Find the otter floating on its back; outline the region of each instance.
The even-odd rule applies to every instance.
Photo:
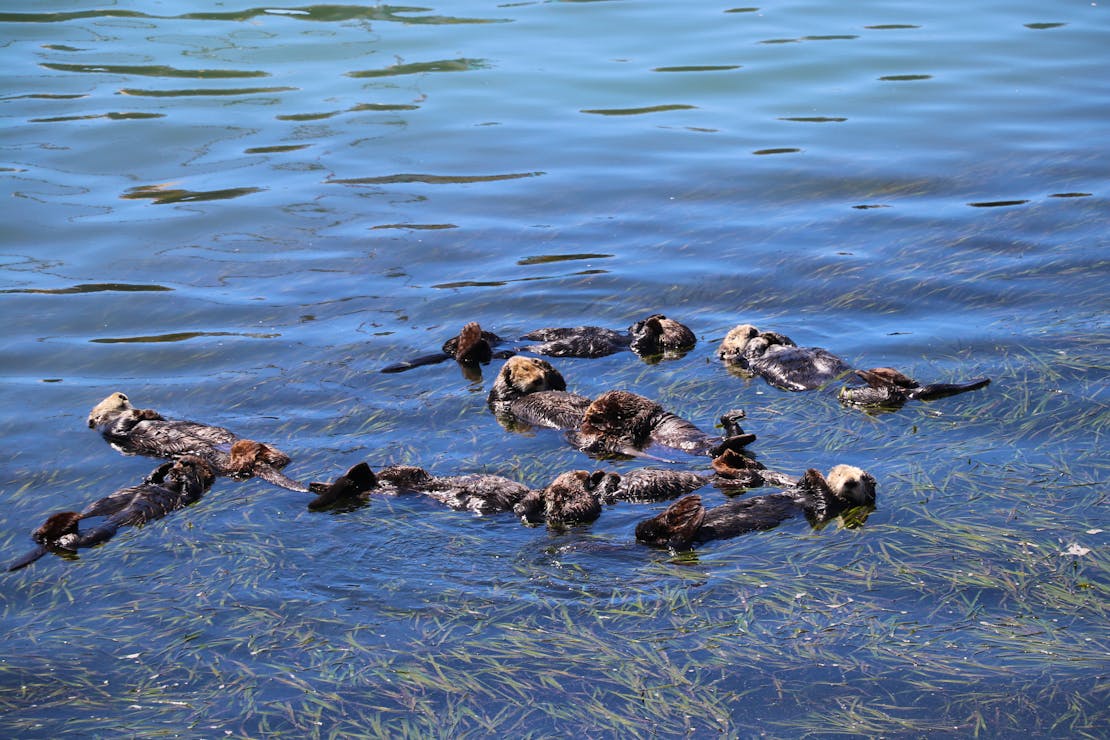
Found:
[[[212,484],[215,474],[206,462],[199,457],[184,455],[173,461],[160,465],[137,486],[120,489],[94,502],[80,512],[60,512],[52,515],[31,536],[40,545],[10,565],[8,571],[16,570],[30,564],[49,551],[73,552],[80,548],[88,548],[105,542],[112,538],[122,526],[137,526],[161,518],[200,499]],[[87,531],[79,530],[79,521],[94,517],[103,517],[104,521]]]
[[[690,454],[717,456],[725,449],[740,449],[755,440],[755,435],[745,433],[736,421],[744,416],[742,411],[732,411],[721,418],[726,434],[724,438],[709,435],[690,422],[666,410],[656,402],[628,391],[617,390],[604,393],[593,400],[585,410],[579,428],[568,432],[568,439],[578,448],[591,454],[639,456],[648,445],[653,443],[684,451]]]
[[[761,332],[750,324],[742,324],[730,330],[719,347],[717,355],[725,363],[762,377],[771,385],[784,390],[801,391],[821,388],[838,379],[847,376],[850,383],[839,392],[839,399],[848,405],[898,408],[910,399],[931,400],[979,389],[989,384],[990,379],[981,379],[959,384],[938,383],[923,386],[892,368],[853,371],[850,364],[821,347],[798,347],[789,337],[775,332]]]
[[[291,461],[286,454],[269,445],[241,438],[225,428],[192,421],[167,419],[154,410],[134,408],[125,394],[116,391],[96,405],[88,415],[88,427],[97,430],[112,447],[126,454],[137,454],[155,457],[177,458],[183,455],[193,455],[204,459],[217,474],[240,479],[256,476],[281,487],[306,493],[309,488],[279,472]]]
[[[316,498],[308,504],[308,509],[319,510],[364,499],[366,494],[375,492],[390,495],[414,492],[428,496],[455,510],[468,510],[482,515],[508,511],[530,491],[525,485],[501,476],[485,474],[437,477],[416,466],[391,466],[380,469],[376,475],[365,462],[354,467],[329,487],[320,489]]]
[[[705,509],[698,494],[684,497],[653,518],[642,521],[636,526],[636,540],[655,546],[665,546],[678,550],[689,549],[690,545],[717,539],[734,537],[747,532],[774,528],[784,521],[802,514],[815,526],[831,519],[849,508],[872,506],[875,500],[875,479],[870,475],[854,466],[838,465],[831,470],[827,479],[814,469],[809,469],[795,487],[778,494],[733,499],[717,507]]]
[[[510,425],[514,422],[562,430],[577,428],[581,422],[583,414],[590,403],[590,399],[566,391],[566,383],[562,375],[547,361],[537,358],[521,356],[515,356],[508,359],[499,371],[487,399],[490,408],[502,423]]]
[[[677,357],[696,346],[696,336],[688,327],[661,314],[656,314],[635,323],[624,332],[596,326],[555,327],[533,330],[521,336],[521,341],[534,342],[511,350],[493,351],[494,347],[506,341],[495,334],[482,330],[477,322],[468,323],[458,335],[444,342],[441,352],[425,355],[383,367],[381,373],[394,373],[455,359],[472,380],[479,364],[486,364],[494,357],[508,358],[518,350],[553,357],[599,358],[627,349],[648,361]]]
[[[525,351],[556,357],[578,357],[595,358],[613,354],[628,348],[643,359],[678,356],[696,346],[696,336],[688,327],[661,314],[655,314],[630,326],[626,333],[595,326],[564,327],[539,329],[523,335],[522,339],[540,343],[523,347]]]

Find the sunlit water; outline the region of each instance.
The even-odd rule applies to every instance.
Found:
[[[419,464],[438,474],[494,471],[539,488],[563,470],[636,464],[592,461],[551,433],[509,434],[484,406],[496,363],[471,383],[450,363],[390,376],[376,371],[390,362],[432,351],[470,319],[503,335],[586,322],[620,329],[656,311],[685,321],[700,340],[686,357],[649,366],[628,352],[597,360],[555,360],[572,389],[587,395],[627,387],[709,428],[724,409],[745,407],[759,459],[783,471],[855,463],[879,479],[878,508],[859,529],[797,522],[678,555],[637,545],[631,530],[660,506],[618,504],[593,525],[561,533],[523,527],[510,515],[475,518],[418,498],[376,498],[353,512],[310,513],[298,493],[222,479],[200,503],[68,561],[50,556],[3,579],[0,726],[11,737],[122,735],[678,735],[1102,735],[1108,724],[1106,435],[1110,17],[1101,3],[773,3],[765,6],[648,2],[453,3],[438,7],[264,6],[178,2],[79,4],[35,0],[0,11],[4,224],[0,263],[3,373],[0,542],[6,562],[30,547],[29,533],[50,512],[77,508],[150,472],[153,460],[121,457],[84,426],[89,407],[115,389],[164,414],[221,424],[290,452],[294,477],[326,480],[358,461]],[[841,407],[832,392],[788,394],[730,373],[713,358],[718,340],[744,321],[828,348],[862,367],[893,365],[926,382],[992,377],[989,389],[877,416]]]

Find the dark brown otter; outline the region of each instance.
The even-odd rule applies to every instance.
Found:
[[[767,469],[763,464],[741,451],[730,449],[726,449],[711,461],[711,466],[715,473],[714,483],[721,489],[752,488],[767,486],[791,487],[797,484],[797,478],[784,473]]]
[[[614,472],[577,470],[561,474],[547,488],[530,491],[513,509],[525,524],[534,525],[544,523],[557,527],[593,521],[600,516],[603,504],[610,505],[619,501],[643,503],[667,500],[701,488],[711,482],[711,477],[685,471],[644,468],[621,473]]]
[[[696,337],[690,329],[682,324],[661,314],[656,314],[634,324],[625,332],[593,326],[546,328],[533,331],[523,335],[522,339],[540,343],[523,347],[525,351],[556,357],[584,357],[593,358],[607,356],[627,348],[642,358],[673,357],[692,349],[696,344]]]
[[[116,391],[92,408],[88,418],[88,426],[98,430],[112,447],[123,453],[175,458],[185,455],[193,455],[204,459],[217,474],[242,479],[256,476],[276,485],[292,490],[307,492],[309,488],[279,472],[291,461],[286,454],[269,445],[240,438],[228,429],[192,421],[167,419],[154,410],[134,408],[125,394]]]
[[[533,343],[519,348],[520,350],[553,357],[597,358],[607,356],[628,348],[641,357],[648,360],[679,356],[695,346],[697,338],[688,327],[661,314],[656,314],[634,324],[625,332],[594,326],[561,327],[541,328],[522,335],[520,340]],[[486,364],[494,357],[508,357],[514,354],[514,350],[493,351],[494,347],[505,341],[495,334],[481,330],[475,321],[465,326],[458,336],[447,341],[439,352],[388,365],[381,372],[394,373],[455,359],[465,371],[475,370],[479,364]]]
[[[929,401],[979,389],[989,385],[991,379],[983,378],[968,382],[955,384],[941,383],[922,385],[915,380],[892,368],[875,368],[870,370],[857,370],[854,374],[864,381],[866,385],[847,385],[841,388],[838,397],[845,404],[856,406],[899,408],[911,399]]]
[[[591,402],[583,414],[579,428],[568,432],[568,439],[579,449],[592,454],[638,456],[651,443],[685,451],[690,454],[717,456],[725,449],[740,449],[755,440],[755,435],[744,433],[736,422],[744,413],[736,410],[722,417],[727,435],[724,439],[707,434],[692,423],[666,410],[656,402],[628,391],[618,390],[604,393]]]
[[[733,537],[750,531],[770,529],[793,517],[805,515],[814,527],[851,508],[873,506],[875,499],[875,479],[857,467],[839,464],[831,470],[827,479],[814,469],[809,469],[795,487],[781,493],[754,497],[733,499],[717,507],[705,509],[699,495],[685,496],[655,517],[640,522],[635,529],[637,540],[655,546],[666,546],[676,550],[689,549],[691,545],[717,539]]]
[[[69,553],[103,543],[112,538],[122,526],[137,526],[161,518],[200,499],[212,484],[216,475],[204,459],[190,455],[184,455],[173,461],[160,465],[137,486],[120,489],[94,502],[80,512],[62,512],[51,515],[32,535],[39,546],[11,564],[7,570],[16,570],[30,564],[49,551]],[[103,517],[103,521],[87,531],[79,530],[79,522],[92,517]]]
[[[441,352],[422,356],[410,360],[392,364],[381,369],[382,373],[399,373],[413,368],[439,363],[453,358],[460,366],[468,377],[472,377],[479,365],[487,365],[494,356],[509,356],[512,352],[495,352],[493,348],[502,343],[504,339],[491,332],[483,331],[477,322],[470,322],[465,325],[457,336],[451,338],[442,345]]]
[[[318,510],[338,505],[347,505],[365,498],[366,494],[375,492],[390,495],[415,492],[429,496],[455,510],[471,511],[483,515],[508,511],[530,491],[526,486],[501,476],[486,474],[474,474],[441,477],[433,476],[423,469],[415,466],[392,466],[380,469],[376,476],[366,463],[360,463],[326,489],[319,491],[319,495],[307,505],[309,509]]]
[[[590,403],[590,399],[566,391],[566,384],[562,375],[547,361],[537,358],[521,356],[515,356],[508,359],[499,371],[487,399],[488,403],[498,420],[507,426],[513,427],[518,422],[528,425],[559,429],[577,428],[581,422],[583,414]]]

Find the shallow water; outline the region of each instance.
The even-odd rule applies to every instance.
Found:
[[[593,525],[561,533],[523,527],[509,515],[475,518],[415,497],[377,498],[353,512],[309,513],[302,496],[257,482],[220,481],[200,503],[67,561],[51,556],[3,579],[0,728],[15,737],[125,735],[668,735],[1099,736],[1107,725],[1106,353],[1110,15],[1093,3],[776,4],[757,6],[633,2],[455,3],[439,7],[24,3],[0,10],[5,224],[0,251],[0,306],[4,307],[0,549],[9,561],[31,545],[27,534],[53,511],[77,508],[150,472],[155,461],[117,455],[84,425],[89,407],[115,389],[170,416],[204,420],[277,445],[295,459],[286,471],[300,479],[328,479],[356,462],[419,464],[438,474],[493,471],[539,487],[564,470],[637,464],[591,461],[550,432],[506,433],[484,406],[497,361],[471,382],[452,363],[384,376],[382,365],[432,351],[470,319],[507,337],[539,327],[589,323],[618,328],[660,311],[693,327],[700,344],[683,358],[648,365],[627,352],[596,360],[553,360],[576,392],[633,389],[709,429],[724,409],[744,407],[759,459],[782,471],[858,464],[879,479],[878,506],[862,526],[810,529],[803,520],[677,555],[635,544],[634,524],[662,506],[618,504]],[[989,389],[883,414],[844,409],[831,391],[792,395],[730,373],[713,359],[717,341],[744,321],[828,348],[860,367],[892,365],[926,382],[992,377]]]

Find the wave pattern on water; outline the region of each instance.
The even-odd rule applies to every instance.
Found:
[[[86,425],[90,407],[115,390],[168,416],[215,423],[287,451],[297,480],[329,481],[356,463],[421,465],[438,475],[495,472],[537,489],[565,470],[632,470],[640,461],[593,459],[552,429],[503,428],[486,403],[501,360],[471,368],[449,361],[384,375],[381,367],[434,352],[472,320],[507,339],[498,350],[523,351],[515,338],[537,328],[594,325],[621,331],[659,311],[692,327],[698,344],[682,357],[552,358],[571,391],[590,397],[621,387],[649,397],[710,431],[728,409],[743,408],[759,462],[790,474],[848,462],[879,480],[878,508],[814,528],[802,517],[774,529],[677,553],[636,543],[635,525],[667,504],[615,503],[589,526],[525,527],[511,513],[478,518],[416,494],[375,494],[334,512],[308,512],[306,496],[224,478],[196,505],[71,559],[48,557],[6,579],[0,621],[5,634],[0,719],[6,737],[160,735],[187,727],[230,736],[928,736],[1100,736],[1110,724],[1104,685],[1110,566],[1106,558],[1107,311],[1110,144],[1105,7],[1088,3],[842,3],[677,6],[664,0],[276,6],[39,1],[2,12],[0,188],[8,209],[0,242],[0,308],[4,313],[0,549],[11,562],[50,512],[80,507],[148,475],[160,461],[118,454]],[[892,409],[845,409],[833,389],[790,394],[718,361],[717,343],[740,322],[835,352],[855,367],[894,367],[923,382],[993,381],[976,392]],[[708,457],[665,464],[708,473]],[[698,492],[712,506],[729,498],[712,484]]]

